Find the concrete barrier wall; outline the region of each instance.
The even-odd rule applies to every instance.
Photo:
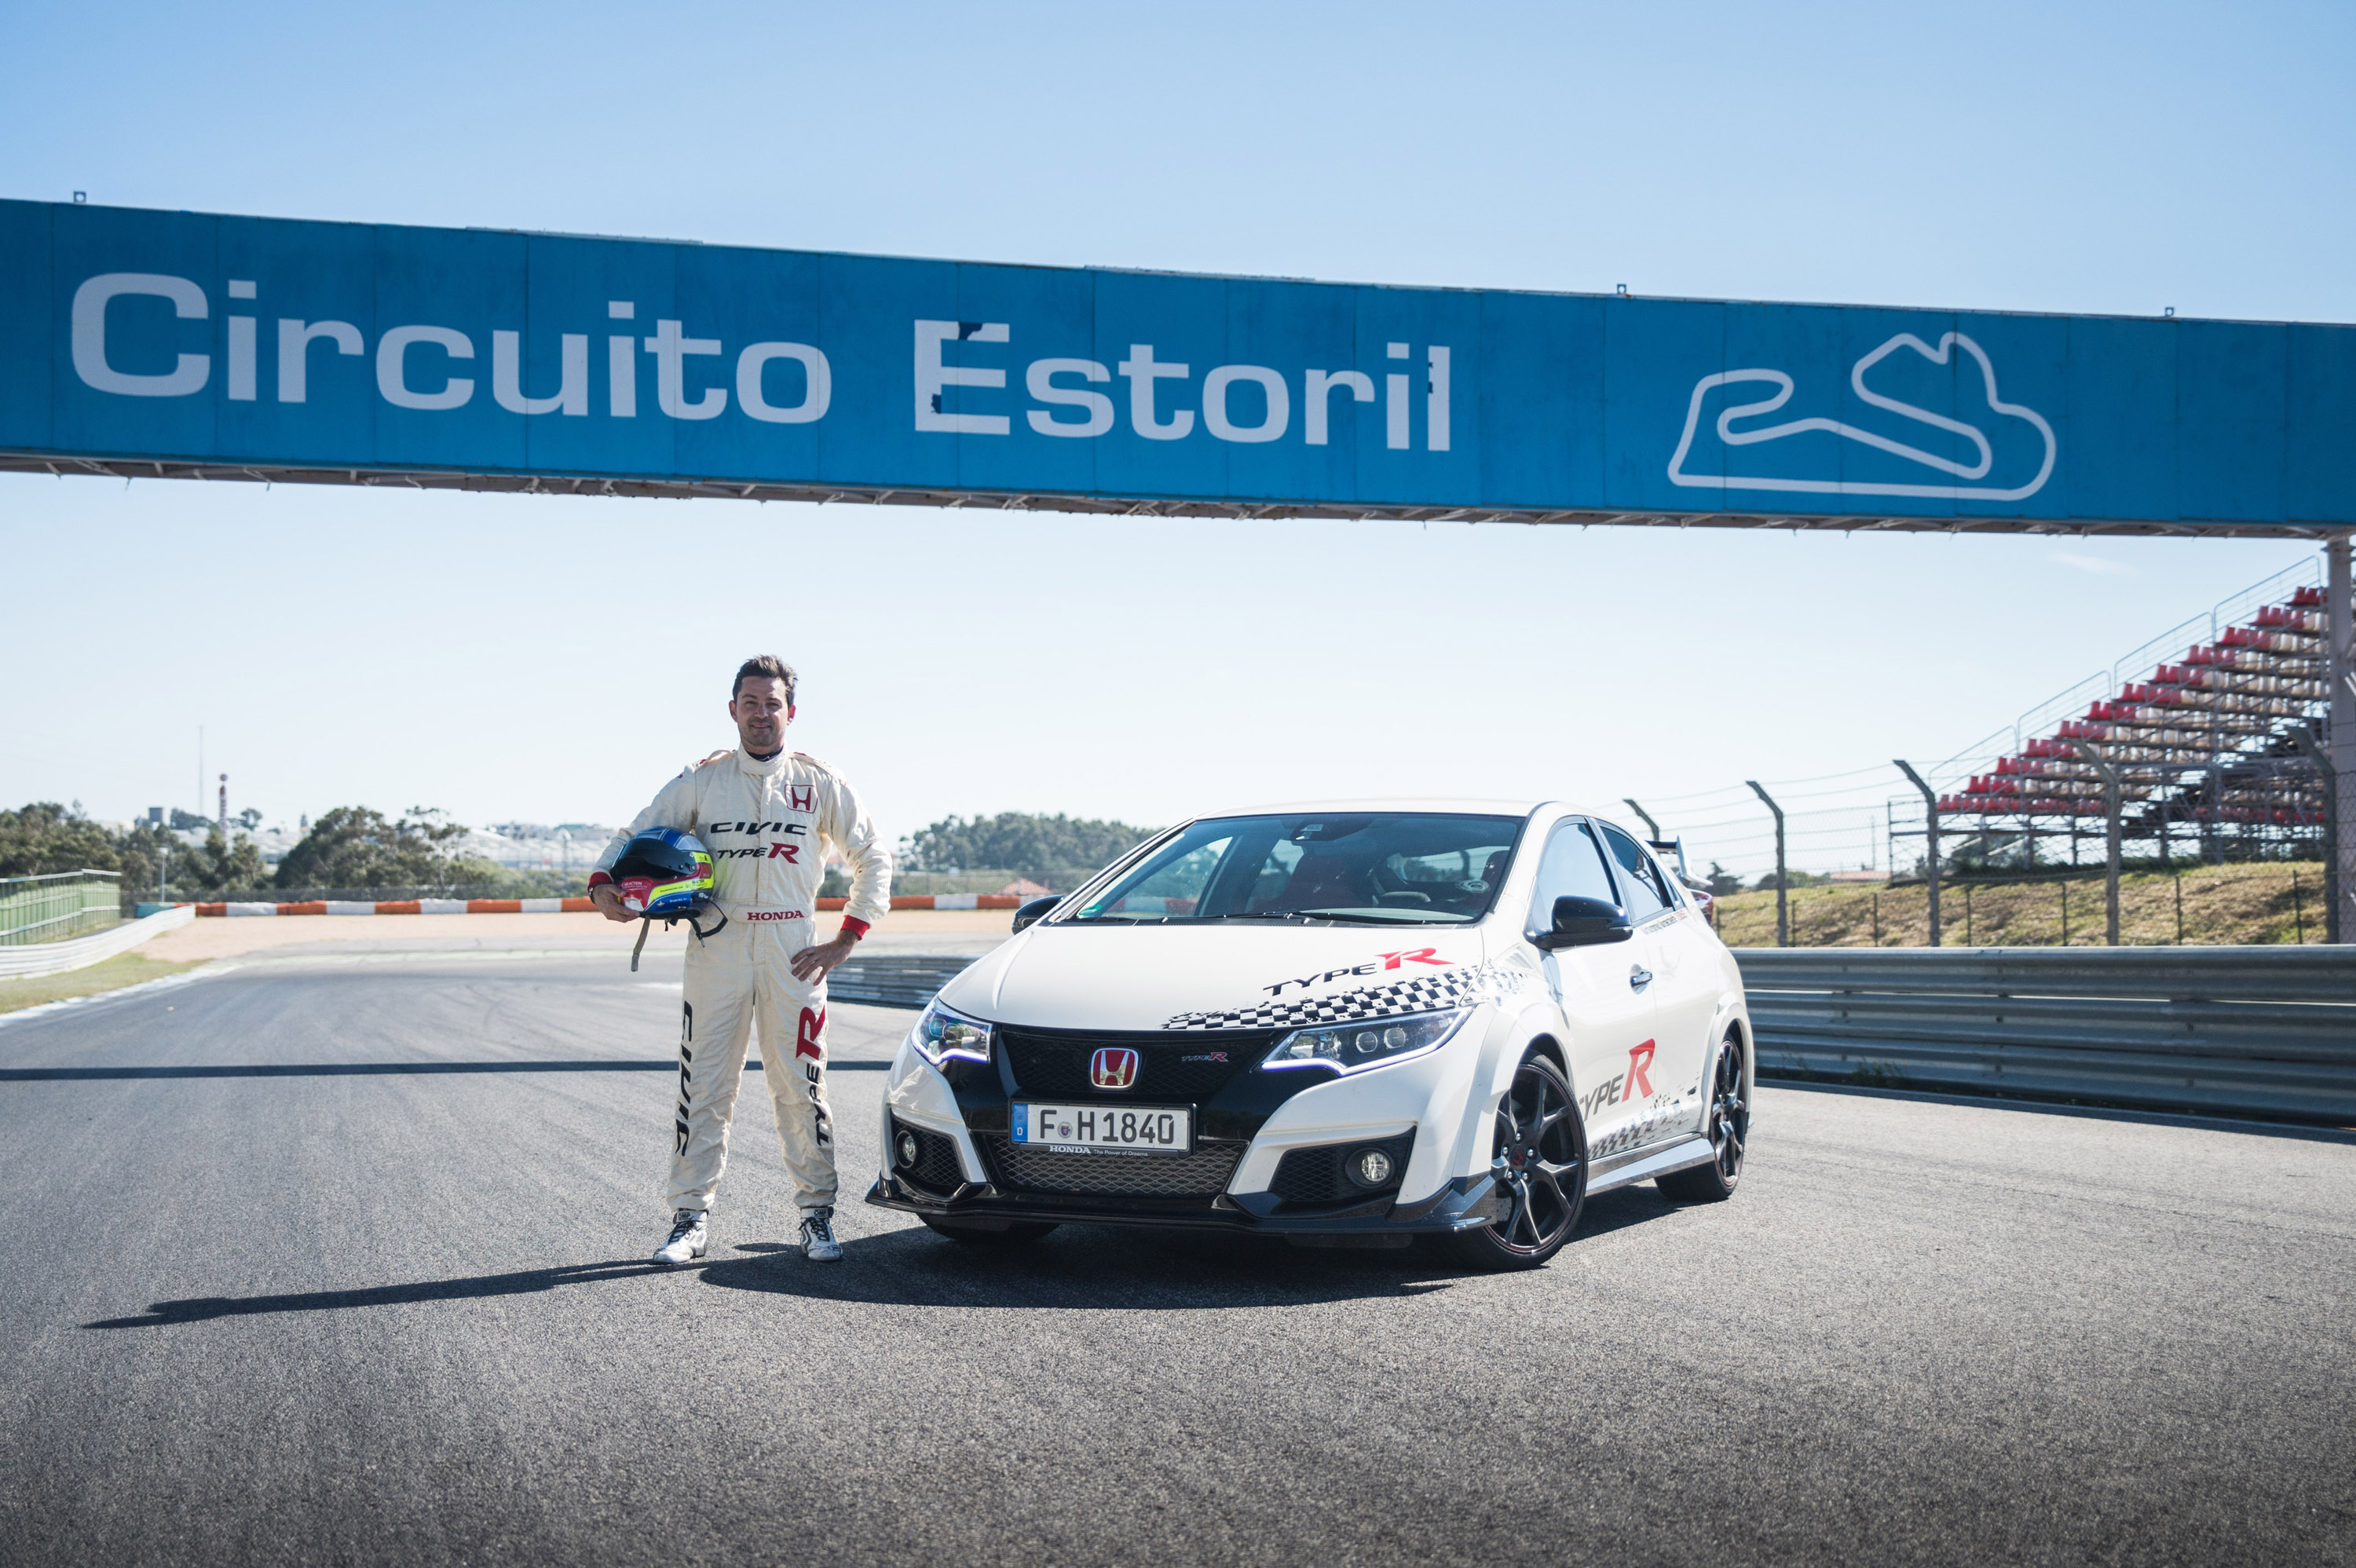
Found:
[[[21,946],[0,947],[0,978],[27,978],[69,972],[96,964],[128,951],[163,933],[190,923],[196,913],[188,905],[166,909],[106,931],[63,942]]]

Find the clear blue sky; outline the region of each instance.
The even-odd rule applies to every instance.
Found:
[[[1102,6],[20,6],[0,13],[0,195],[296,217],[541,229],[1017,261],[1108,264],[1407,283],[2006,308],[2356,321],[2356,12],[2346,6],[1280,5]],[[725,741],[725,672],[747,651],[776,650],[805,672],[801,746],[844,766],[894,835],[946,813],[1042,808],[1155,822],[1238,800],[1432,789],[1614,799],[1946,755],[2216,598],[2309,553],[2294,542],[1858,537],[1376,524],[1177,522],[0,477],[12,677],[0,684],[0,802],[80,798],[95,816],[195,801],[197,725],[233,797],[284,820],[341,803],[444,805],[466,820],[621,818],[682,762]]]

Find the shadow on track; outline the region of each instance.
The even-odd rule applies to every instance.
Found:
[[[234,1317],[495,1297],[543,1293],[566,1285],[674,1272],[641,1258],[497,1275],[344,1290],[241,1297],[220,1296],[190,1298],[152,1304],[142,1315],[99,1320],[83,1325],[86,1329],[161,1327]]]
[[[859,1304],[985,1308],[1137,1310],[1243,1308],[1428,1295],[1481,1276],[1423,1247],[1401,1250],[1300,1249],[1274,1237],[1066,1224],[1036,1243],[1002,1249],[959,1243],[917,1226],[847,1243],[844,1269],[805,1264],[795,1249],[776,1243],[746,1243],[734,1248],[744,1256],[719,1259],[703,1266],[703,1284],[727,1288]],[[1574,1261],[1580,1242],[1663,1217],[1681,1208],[1648,1185],[1607,1194],[1588,1205],[1564,1262]]]
[[[847,1242],[843,1265],[808,1264],[796,1249],[765,1242],[736,1246],[741,1256],[712,1261],[702,1269],[703,1284],[724,1288],[848,1304],[1025,1310],[1104,1310],[1237,1309],[1363,1299],[1411,1297],[1447,1288],[1461,1272],[1418,1251],[1307,1250],[1268,1237],[1068,1225],[1035,1244],[1003,1248],[971,1245],[915,1227]]]
[[[1233,1309],[1425,1296],[1478,1277],[1421,1248],[1381,1251],[1294,1248],[1277,1237],[1067,1225],[1034,1245],[1000,1249],[969,1245],[914,1227],[850,1241],[843,1267],[807,1264],[795,1246],[769,1241],[737,1243],[736,1255],[675,1269],[637,1258],[354,1289],[236,1297],[209,1296],[155,1303],[139,1314],[89,1322],[86,1330],[166,1327],[230,1317],[534,1295],[570,1285],[700,1272],[705,1284],[735,1290],[854,1304],[1029,1310],[1086,1308],[1103,1310]],[[1589,1204],[1572,1244],[1673,1212],[1679,1207],[1647,1187],[1612,1193]]]

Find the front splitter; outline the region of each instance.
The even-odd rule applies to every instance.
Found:
[[[1281,1214],[1273,1194],[1221,1195],[1201,1209],[1144,1211],[1059,1200],[1058,1195],[1011,1194],[991,1184],[969,1184],[945,1198],[921,1191],[887,1174],[879,1178],[864,1196],[870,1205],[939,1220],[1087,1224],[1283,1235],[1444,1234],[1476,1229],[1493,1222],[1494,1182],[1487,1176],[1455,1178],[1433,1196],[1410,1204],[1385,1201],[1313,1213]]]

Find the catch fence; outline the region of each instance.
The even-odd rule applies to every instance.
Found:
[[[91,869],[0,880],[0,945],[27,945],[64,941],[105,930],[118,923],[122,916],[120,873]]]
[[[2142,869],[2121,877],[2121,944],[2145,946],[2320,944],[2327,941],[2324,866],[2319,861]],[[2106,944],[2105,890],[2099,867],[2046,876],[1945,877],[1942,886],[1940,944],[1970,946],[2091,946]],[[1870,885],[1834,883],[1800,886],[1786,891],[1788,947],[1901,947],[1931,945],[1928,888],[1916,879]],[[1712,925],[1731,947],[1776,946],[1776,902],[1772,892],[1752,891],[1719,898],[1711,912]]]

